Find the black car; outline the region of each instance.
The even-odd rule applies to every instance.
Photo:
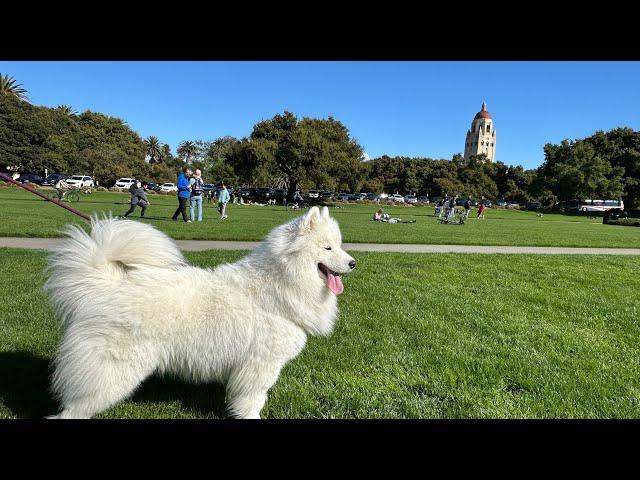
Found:
[[[242,187],[237,189],[236,189],[234,193],[236,197],[237,196],[246,199],[250,197],[252,189],[246,187]]]
[[[278,201],[281,202],[286,198],[287,194],[287,190],[285,189],[274,189],[273,197]]]
[[[525,209],[528,210],[534,211],[538,211],[542,209],[542,206],[540,202],[529,202],[525,205]]]
[[[145,188],[147,189],[145,190],[157,191],[155,192],[160,191],[161,186],[154,182],[148,182]]]
[[[54,186],[58,181],[63,180],[67,178],[67,176],[63,174],[50,174],[42,181],[41,185],[46,186]]]
[[[333,192],[327,191],[325,191],[320,193],[320,198],[324,200],[329,200],[333,198],[334,194]]]
[[[38,185],[42,185],[43,181],[43,180],[39,175],[35,174],[25,174],[20,176],[18,180],[22,183],[34,183]]]
[[[274,198],[274,194],[275,192],[273,188],[267,187],[259,187],[261,188],[256,188],[253,193],[255,196],[255,200],[262,201],[268,201]]]
[[[203,190],[204,192],[208,192],[214,190],[214,191],[216,190],[216,186],[213,184],[205,183],[203,186]]]

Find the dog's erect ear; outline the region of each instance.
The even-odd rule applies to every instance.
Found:
[[[320,211],[318,207],[314,205],[303,218],[301,223],[301,227],[307,229],[312,229],[317,223],[321,221]]]
[[[324,206],[321,211],[321,219],[323,220],[327,220],[329,217],[329,211],[328,207]]]

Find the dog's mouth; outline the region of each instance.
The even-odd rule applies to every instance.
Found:
[[[318,264],[318,269],[323,276],[325,277],[327,286],[335,295],[339,295],[343,292],[344,288],[340,275],[330,269],[325,265],[321,263]]]

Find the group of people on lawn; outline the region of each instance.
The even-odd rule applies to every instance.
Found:
[[[455,196],[437,202],[435,210],[435,214],[439,219],[444,215],[447,221],[451,219],[455,214],[456,202],[459,197]],[[395,217],[391,217],[380,208],[375,214],[374,212],[373,221],[377,221],[391,223],[415,223],[415,220],[405,220]],[[462,221],[468,219],[471,207],[471,201],[468,197],[464,204],[464,210],[462,213]],[[486,209],[485,203],[481,202],[478,208],[477,219],[484,219],[484,213]]]
[[[197,221],[202,221],[203,213],[204,182],[202,178],[200,169],[196,169],[195,172],[190,167],[184,167],[177,179],[177,186],[178,192],[177,196],[179,204],[171,219],[176,221],[181,213],[184,223],[190,223],[196,221],[196,209],[197,211]],[[133,213],[136,207],[141,207],[141,217],[144,217],[146,209],[150,204],[145,191],[146,182],[137,181],[129,189],[131,196],[130,209],[123,215],[126,217]],[[218,204],[218,209],[221,220],[227,219],[226,210],[226,206],[230,198],[229,192],[222,182],[217,196]],[[211,202],[213,194],[210,190],[207,194],[207,202]],[[187,206],[188,202],[190,206],[190,216],[187,215]]]

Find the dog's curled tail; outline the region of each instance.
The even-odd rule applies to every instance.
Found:
[[[71,311],[77,311],[78,303],[85,302],[96,299],[107,284],[112,287],[122,282],[128,269],[139,266],[171,267],[185,264],[184,258],[172,239],[148,224],[104,216],[100,218],[95,214],[91,220],[91,230],[90,234],[78,226],[70,225],[64,229],[65,239],[53,250],[48,259],[48,279],[45,285],[59,314],[64,321]]]

